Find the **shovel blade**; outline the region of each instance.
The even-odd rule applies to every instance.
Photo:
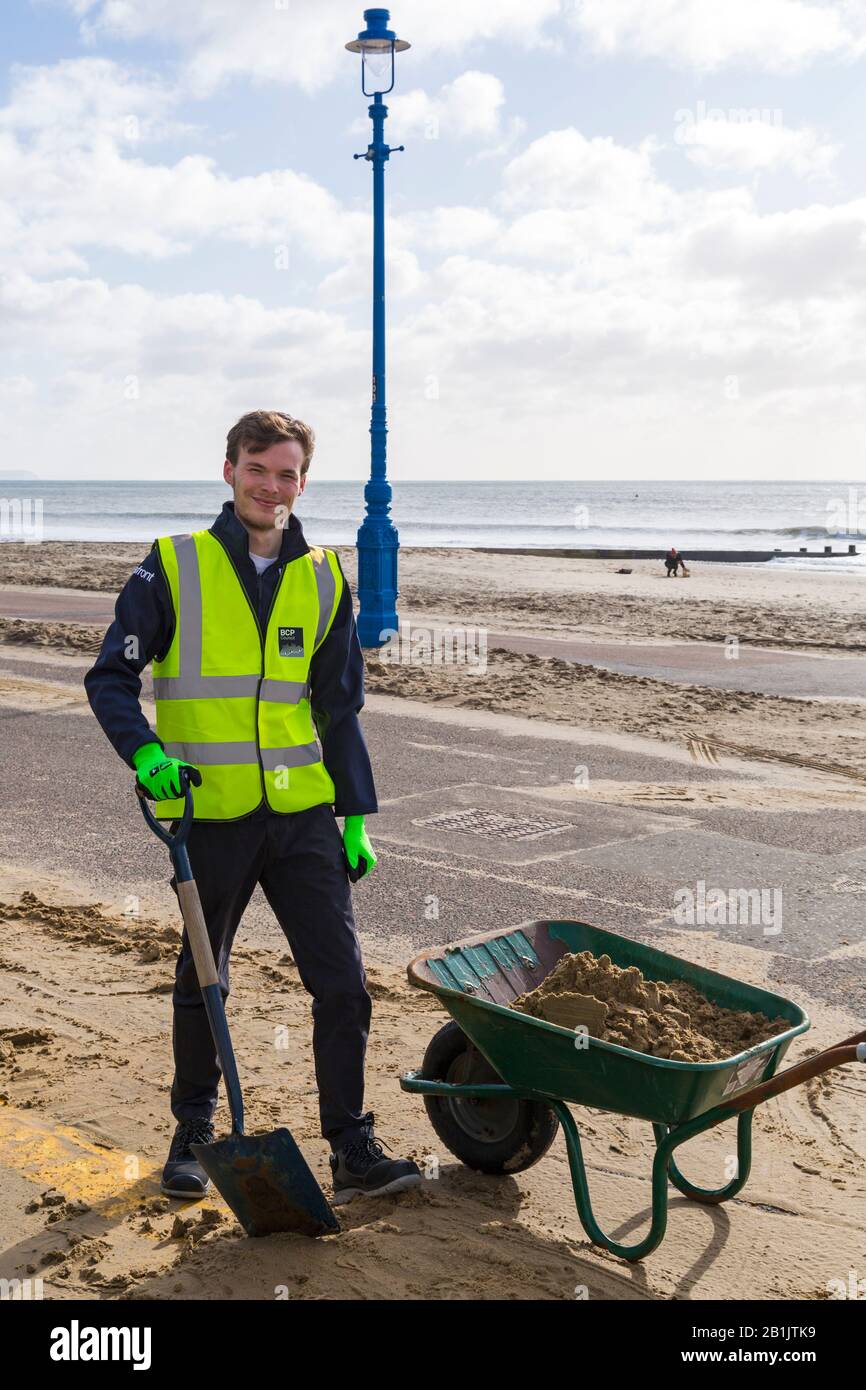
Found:
[[[233,1134],[212,1144],[191,1144],[192,1151],[249,1236],[259,1236],[282,1231],[290,1231],[315,1236],[339,1230],[339,1225],[319,1185],[290,1132],[284,1127],[265,1135],[256,1136]]]

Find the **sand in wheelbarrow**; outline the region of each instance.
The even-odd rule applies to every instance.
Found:
[[[568,1028],[585,1023],[591,1036],[654,1056],[677,1061],[706,1062],[723,1060],[787,1029],[790,1023],[783,1018],[769,1019],[765,1014],[731,1010],[713,1003],[686,981],[648,981],[637,967],[619,968],[606,954],[596,957],[587,951],[565,955],[538,987],[514,1000],[510,1007]]]

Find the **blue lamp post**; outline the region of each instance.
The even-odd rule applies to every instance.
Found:
[[[362,94],[374,99],[368,110],[373,123],[373,136],[366,153],[354,155],[372,163],[374,231],[373,264],[373,356],[371,422],[371,476],[365,487],[366,515],[357,535],[359,612],[357,626],[362,647],[380,647],[386,639],[383,634],[399,628],[396,610],[398,533],[389,516],[392,491],[386,473],[385,302],[384,171],[392,149],[384,140],[384,122],[389,110],[382,99],[394,86],[395,54],[411,47],[388,28],[389,10],[376,8],[363,11],[367,28],[345,47],[362,55]]]

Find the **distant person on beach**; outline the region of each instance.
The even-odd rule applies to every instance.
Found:
[[[676,576],[678,567],[682,567],[683,574],[686,575],[686,568],[684,558],[673,546],[665,557],[664,561],[666,569],[666,577]]]

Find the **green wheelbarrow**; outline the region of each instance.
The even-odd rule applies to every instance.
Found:
[[[529,1168],[546,1154],[562,1124],[578,1215],[591,1241],[628,1260],[638,1261],[660,1245],[666,1230],[669,1181],[689,1199],[715,1205],[735,1196],[749,1179],[752,1117],[755,1106],[836,1066],[866,1059],[865,1031],[778,1073],[777,1069],[793,1038],[809,1029],[808,1015],[793,1002],[609,931],[578,922],[538,920],[505,933],[495,929],[417,956],[408,967],[409,982],[435,994],[453,1018],[430,1040],[421,1069],[400,1076],[402,1090],[422,1095],[433,1129],[449,1151],[472,1169],[493,1174],[512,1174]],[[637,966],[648,980],[686,980],[717,1005],[786,1019],[791,1025],[781,1033],[725,1060],[708,1063],[679,1062],[651,1056],[509,1009],[511,1000],[539,985],[565,953],[607,954],[619,967]],[[593,1215],[579,1133],[568,1102],[649,1121],[657,1141],[652,1170],[652,1218],[648,1234],[635,1245],[622,1245],[604,1234]],[[690,1139],[737,1115],[737,1175],[724,1186],[708,1190],[691,1183],[678,1169],[673,1152]]]

